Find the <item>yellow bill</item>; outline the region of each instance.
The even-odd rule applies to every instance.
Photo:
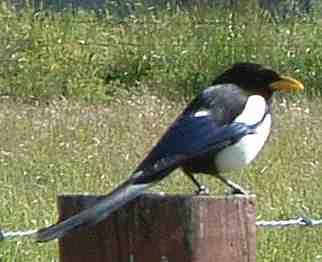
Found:
[[[270,84],[270,86],[273,90],[278,91],[283,91],[287,92],[294,91],[300,91],[304,90],[304,85],[299,81],[293,78],[286,76],[282,76],[281,79]]]

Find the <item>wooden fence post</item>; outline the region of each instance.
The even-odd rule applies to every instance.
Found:
[[[256,235],[255,196],[230,196],[222,197],[166,195],[147,193],[128,204],[97,225],[64,237],[59,242],[60,262],[67,262],[247,262],[255,262]],[[60,219],[64,219],[91,205],[101,197],[94,196],[59,196],[58,201]]]

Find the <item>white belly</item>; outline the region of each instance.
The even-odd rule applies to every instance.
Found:
[[[258,154],[263,147],[269,135],[272,121],[271,119],[271,115],[267,114],[265,118],[261,124],[256,127],[256,131],[254,134],[250,134],[244,137],[236,143],[224,149],[218,153],[215,159],[215,164],[218,171],[228,171],[242,168],[249,164]],[[245,108],[248,109],[244,111],[243,114],[239,116],[237,120],[241,122],[247,122],[240,120],[245,120],[246,116],[250,119],[249,115],[257,116],[261,116],[261,111],[264,112],[263,110],[252,110],[255,108],[247,107]],[[253,124],[260,119],[253,117],[254,118],[249,122],[246,124]]]

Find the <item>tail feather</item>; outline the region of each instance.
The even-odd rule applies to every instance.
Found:
[[[155,183],[138,184],[134,183],[136,180],[131,178],[122,184],[108,195],[99,201],[91,207],[59,223],[41,229],[36,232],[33,237],[38,242],[44,242],[63,237],[67,233],[77,230],[78,228],[93,225],[101,221],[111,214],[111,213],[125,204],[130,201],[142,194],[144,190],[153,185]],[[141,174],[136,174],[139,176]]]
[[[84,210],[77,214],[61,222],[38,230],[31,236],[38,242],[44,242],[63,237],[63,236],[80,228],[96,224],[106,218],[114,211],[118,209],[130,201],[136,198],[144,192],[145,190],[164,178],[175,169],[176,169],[184,157],[179,157],[177,156],[160,161],[154,165],[145,167],[144,172],[143,170],[137,171],[126,181],[105,197],[89,208]]]

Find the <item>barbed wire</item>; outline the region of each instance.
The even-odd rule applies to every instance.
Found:
[[[27,230],[20,230],[14,231],[0,230],[0,241],[9,240],[19,239],[26,238],[33,238],[33,237],[38,230],[36,229],[31,229]]]
[[[273,220],[269,221],[263,220],[256,221],[256,227],[258,228],[262,228],[281,229],[291,227],[309,227],[322,226],[322,219],[315,219],[304,217],[299,217],[297,218],[285,220]],[[37,229],[19,230],[15,231],[5,230],[1,230],[0,228],[0,242],[2,241],[9,240],[30,239],[34,239],[36,234],[38,230]]]

